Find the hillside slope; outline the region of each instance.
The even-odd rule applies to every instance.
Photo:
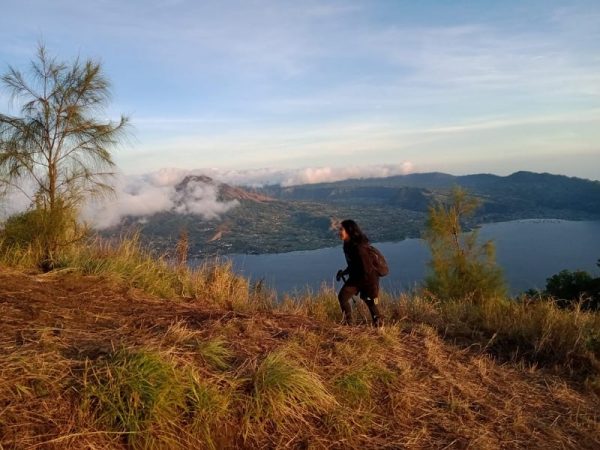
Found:
[[[145,445],[190,448],[201,445],[223,448],[550,448],[594,449],[600,447],[599,399],[544,371],[497,363],[484,354],[446,344],[430,329],[420,325],[392,326],[379,333],[370,328],[337,326],[300,316],[269,311],[249,314],[204,304],[161,300],[100,278],[69,274],[37,275],[0,268],[0,448],[116,448]],[[155,403],[140,417],[138,409],[149,407],[143,396],[130,395],[127,405],[111,404],[111,408],[126,407],[137,418],[143,417],[141,428],[123,432],[124,419],[107,422],[107,402],[98,392],[124,372],[106,372],[122,353],[130,355],[152,355],[166,367],[171,367],[175,378],[184,373],[195,373],[205,395],[192,414],[185,404],[167,410],[174,414],[163,426]],[[293,388],[307,378],[315,382],[306,392]],[[194,416],[202,417],[202,426],[194,429],[192,422]],[[132,392],[120,391],[119,401]],[[268,368],[279,367],[286,370],[269,372]],[[141,434],[145,440],[141,443],[133,439]],[[275,375],[289,384],[274,382]]]

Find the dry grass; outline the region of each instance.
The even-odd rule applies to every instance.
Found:
[[[138,236],[134,236],[117,240],[98,239],[83,246],[73,248],[63,254],[59,264],[64,269],[71,268],[85,275],[95,275],[110,278],[165,298],[209,299],[215,303],[227,306],[231,309],[242,308],[248,302],[249,290],[248,280],[233,273],[230,264],[216,262],[193,268],[177,264],[164,256],[158,256],[147,250],[141,245]]]
[[[114,242],[98,241],[64,252],[60,270],[44,275],[0,267],[0,391],[0,448],[496,448],[598,448],[600,444],[600,398],[600,315],[559,309],[548,303],[520,303],[501,299],[474,304],[465,301],[436,303],[415,295],[381,298],[387,327],[379,331],[368,326],[368,312],[361,301],[356,302],[358,327],[338,326],[341,317],[336,293],[329,288],[287,297],[277,305],[274,293],[233,273],[230,265],[217,263],[190,270],[144,250],[134,238]],[[23,268],[32,267],[33,255],[25,249],[18,252],[0,251],[0,264]]]
[[[600,313],[573,309],[561,309],[549,301],[525,302],[504,298],[492,299],[476,302],[468,300],[437,302],[415,294],[403,294],[394,298],[383,292],[380,307],[387,324],[397,325],[407,331],[421,324],[429,325],[448,341],[461,346],[474,348],[493,355],[503,361],[518,362],[550,368],[566,376],[587,379],[590,386],[598,386],[600,371]],[[287,296],[277,310],[335,323],[340,321],[341,315],[336,293],[330,288],[325,287],[316,293],[307,292],[295,297]],[[363,301],[356,300],[353,304],[355,318],[361,326],[370,324],[370,315]]]
[[[469,302],[454,302],[440,305],[438,317],[428,322],[436,327],[444,336],[469,345],[475,345],[503,360],[521,360],[528,363],[555,369],[565,374],[585,377],[599,374],[600,343],[600,314],[577,309],[571,310],[560,309],[550,302],[525,303],[507,299],[495,299],[475,305]]]

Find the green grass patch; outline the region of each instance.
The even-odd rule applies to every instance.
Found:
[[[367,363],[346,371],[336,378],[334,383],[341,398],[357,406],[364,404],[371,404],[375,388],[377,384],[390,385],[397,377],[393,372],[379,365],[372,363]]]
[[[201,440],[205,446],[211,449],[215,449],[220,448],[222,444],[232,437],[227,435],[228,427],[228,416],[230,407],[232,404],[232,396],[231,391],[222,391],[213,380],[203,380],[196,374],[190,374],[189,380],[190,384],[187,393],[189,411],[188,412],[191,416],[189,431],[192,436]]]

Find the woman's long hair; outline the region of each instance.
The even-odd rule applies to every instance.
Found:
[[[341,226],[343,227],[350,237],[350,243],[358,245],[359,244],[365,244],[369,243],[369,239],[362,231],[358,225],[354,220],[348,219],[341,222]]]

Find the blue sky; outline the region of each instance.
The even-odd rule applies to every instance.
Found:
[[[600,1],[275,1],[95,0],[19,0],[5,3],[0,20],[0,69],[4,73],[8,65],[25,68],[41,38],[51,53],[66,61],[78,55],[100,59],[114,87],[109,116],[130,115],[134,138],[114,155],[124,174],[140,174],[165,168],[192,169],[210,168],[214,174],[302,172],[304,181],[323,180],[333,173],[360,175],[360,167],[372,176],[378,168],[388,168],[383,173],[439,171],[458,174],[487,172],[505,175],[518,170],[544,171],[600,180]],[[0,93],[0,110],[6,110],[7,98]]]

